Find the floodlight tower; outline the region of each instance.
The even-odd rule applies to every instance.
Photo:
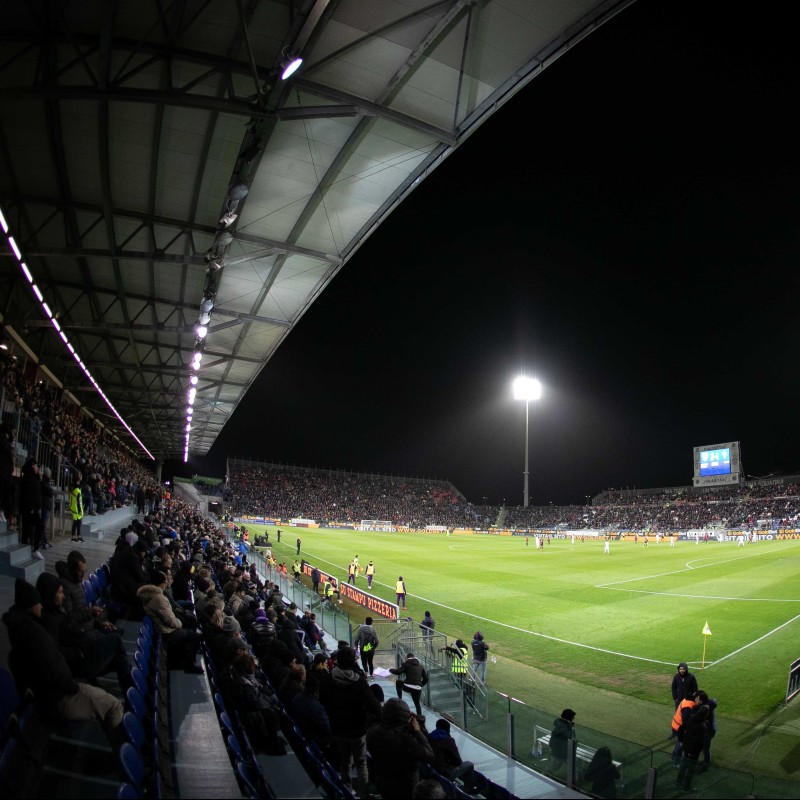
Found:
[[[529,405],[531,400],[535,401],[541,399],[542,389],[541,383],[537,379],[524,376],[520,376],[513,381],[513,391],[515,400],[525,400],[525,460],[524,483],[524,506],[526,509],[529,505]]]

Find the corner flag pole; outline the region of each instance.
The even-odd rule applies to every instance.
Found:
[[[704,637],[703,654],[702,661],[701,670],[704,670],[706,647],[707,637],[713,635],[710,629],[707,620],[703,629],[702,633]]]

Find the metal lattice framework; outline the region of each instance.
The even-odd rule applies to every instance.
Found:
[[[259,372],[313,301],[387,215],[478,126],[557,57],[633,0],[305,0],[3,0],[0,67],[0,197],[4,216],[43,297],[106,395],[150,450],[160,458],[183,454],[190,375],[198,376],[189,451],[205,455]],[[0,311],[6,324],[22,332],[42,363],[90,407],[103,404],[40,308],[8,245],[0,253]],[[305,65],[287,81],[280,80],[285,58],[300,54]],[[192,369],[193,353],[203,351],[199,369]],[[207,337],[198,337],[198,323],[206,320]]]

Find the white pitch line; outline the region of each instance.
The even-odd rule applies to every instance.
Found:
[[[800,599],[751,598],[743,597],[733,597],[685,594],[673,592],[660,592],[622,588],[607,585],[602,587],[594,587],[597,588],[604,588],[610,590],[659,596],[679,597],[693,599],[737,601],[748,602],[764,602],[787,603],[800,603]]]
[[[718,664],[727,659],[747,649],[765,639],[783,628],[800,619],[800,614],[791,619],[744,646],[708,664],[709,667]]]
[[[445,605],[436,601],[414,595],[418,599],[422,600],[426,603],[458,613],[468,617],[536,637],[589,650],[645,662],[675,666],[673,661],[666,661],[637,656],[568,640],[528,630],[493,619],[487,618]]]

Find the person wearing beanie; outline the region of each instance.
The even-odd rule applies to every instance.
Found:
[[[408,706],[403,700],[392,698],[385,702],[379,723],[370,727],[365,740],[371,757],[375,784],[383,800],[405,800],[412,797],[414,788],[419,781],[419,767],[421,763],[430,763],[434,761],[435,755],[420,718],[411,714]]]
[[[16,579],[14,605],[1,617],[7,628],[11,649],[8,657],[10,669],[21,697],[30,689],[40,715],[46,720],[87,721],[95,719],[101,722],[112,747],[117,748],[126,740],[121,726],[124,710],[120,701],[104,690],[75,680],[66,661],[42,623],[42,599],[37,589],[22,579]]]
[[[137,592],[137,598],[141,605],[145,614],[151,618],[158,633],[162,634],[167,650],[170,669],[182,668],[187,674],[203,674],[203,668],[195,664],[196,655],[201,642],[201,636],[197,631],[183,627],[182,623],[174,613],[168,599],[164,593],[167,586],[167,577],[162,571],[154,571],[151,577],[151,582],[140,587]]]
[[[225,614],[222,621],[221,631],[213,640],[211,644],[211,650],[218,673],[228,667],[239,650],[248,650],[248,645],[241,637],[241,625],[235,617]]]
[[[569,745],[575,740],[574,721],[576,714],[574,710],[567,708],[562,712],[560,717],[554,721],[549,744],[551,753],[551,765],[553,774],[560,772],[567,762]]]
[[[474,764],[470,761],[464,761],[461,757],[457,744],[450,732],[450,723],[445,719],[439,718],[436,723],[435,729],[427,735],[435,755],[435,760],[433,765],[437,772],[451,780],[459,779],[463,781],[465,791],[469,793],[476,793]]]

